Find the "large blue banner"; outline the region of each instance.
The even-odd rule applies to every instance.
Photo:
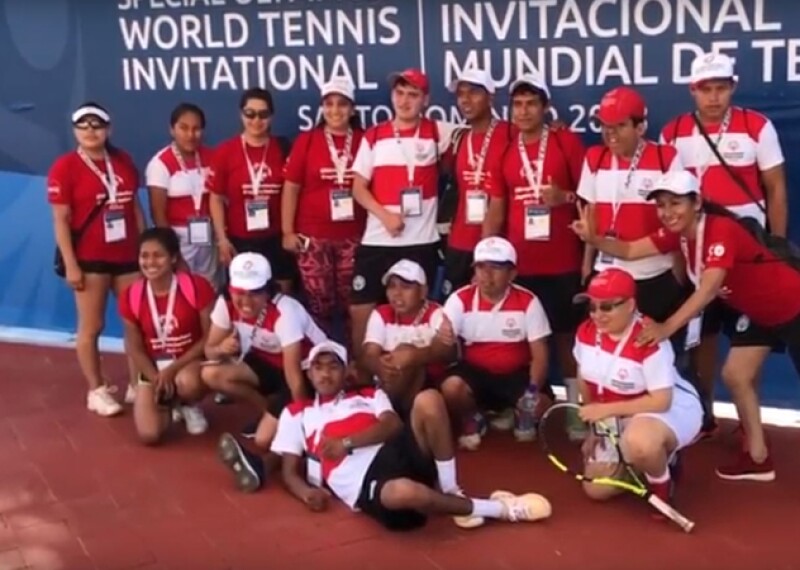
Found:
[[[96,100],[112,112],[114,143],[132,153],[140,168],[168,140],[168,112],[181,100],[200,104],[208,114],[207,142],[214,144],[239,129],[237,106],[242,89],[264,85],[274,91],[276,106],[275,132],[290,137],[317,119],[319,85],[334,73],[349,75],[357,87],[358,111],[366,125],[390,117],[386,77],[392,70],[419,66],[429,74],[432,86],[431,117],[454,121],[461,120],[446,86],[464,67],[477,64],[490,70],[500,89],[494,102],[498,116],[507,116],[507,86],[519,74],[536,69],[544,74],[553,91],[556,115],[593,143],[599,131],[591,117],[603,92],[619,84],[637,85],[648,100],[650,137],[672,116],[692,108],[686,81],[693,56],[714,49],[735,57],[740,80],[735,103],[765,112],[775,122],[787,157],[800,150],[800,25],[793,0],[81,0],[0,0],[0,235],[5,246],[0,254],[0,319],[1,325],[69,331],[75,327],[70,294],[51,273],[53,233],[42,177],[55,157],[74,145],[68,115],[84,100]],[[110,309],[107,334],[119,335],[121,326]],[[774,357],[782,376],[794,375],[783,357]],[[800,166],[788,161],[790,185],[800,177]],[[792,221],[800,217],[800,206],[792,199]]]

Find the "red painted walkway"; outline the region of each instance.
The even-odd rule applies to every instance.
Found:
[[[0,344],[0,537],[0,570],[28,568],[78,570],[170,569],[217,570],[345,569],[544,570],[587,568],[596,569],[779,570],[800,569],[797,523],[800,506],[800,431],[771,431],[775,455],[779,463],[778,480],[772,484],[727,484],[714,479],[713,466],[725,451],[723,442],[707,442],[691,450],[686,459],[685,482],[679,494],[680,508],[698,523],[693,535],[651,520],[644,506],[631,499],[605,505],[588,503],[574,483],[551,467],[534,446],[517,445],[506,436],[494,436],[479,453],[459,456],[462,483],[473,493],[487,493],[499,488],[515,491],[534,490],[550,498],[555,514],[547,523],[520,525],[494,524],[472,531],[457,530],[448,519],[438,520],[419,533],[392,536],[369,521],[338,506],[326,514],[310,514],[276,485],[249,497],[237,493],[215,457],[214,446],[221,428],[235,429],[248,415],[236,406],[206,405],[212,428],[204,437],[187,436],[180,425],[166,445],[152,450],[139,446],[134,437],[130,415],[104,420],[85,411],[83,386],[72,352]],[[120,357],[108,357],[106,369],[123,383],[124,365]]]

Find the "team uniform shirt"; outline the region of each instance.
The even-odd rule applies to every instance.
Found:
[[[284,156],[276,138],[270,138],[266,147],[254,147],[244,144],[242,137],[238,135],[220,144],[216,149],[206,183],[210,191],[227,199],[226,218],[227,235],[242,239],[264,238],[281,235],[281,191],[284,179]],[[253,178],[248,165],[248,157],[253,169]]]
[[[109,199],[87,228],[77,244],[75,254],[79,261],[103,262],[120,264],[137,262],[138,256],[138,238],[139,230],[136,219],[135,200],[140,181],[137,169],[131,157],[123,151],[117,150],[109,155],[117,186],[115,200]],[[69,206],[71,211],[70,228],[75,232],[85,223],[95,206],[102,202],[108,192],[103,181],[84,161],[76,150],[59,157],[50,169],[47,181],[48,203]],[[107,225],[112,219],[118,228],[122,225],[124,236],[121,240],[119,230],[112,236],[108,234]],[[107,172],[105,160],[91,161],[104,176]]]
[[[314,345],[327,340],[326,336],[316,324],[302,305],[291,297],[279,293],[274,299],[267,303],[265,317],[257,330],[258,316],[243,318],[236,309],[232,301],[220,296],[211,314],[211,323],[222,329],[229,330],[234,326],[238,333],[242,352],[252,351],[253,355],[272,367],[279,369],[283,368],[283,349],[298,342],[302,342],[303,359]]]
[[[299,185],[295,224],[295,232],[315,238],[336,240],[359,239],[364,231],[366,211],[355,202],[352,196],[353,173],[352,168],[354,157],[363,137],[363,130],[353,130],[349,152],[345,153],[347,144],[347,135],[332,135],[337,160],[341,162],[341,177],[333,158],[323,128],[316,128],[298,135],[286,163],[285,170],[286,181]]]
[[[545,206],[536,185],[555,184],[561,189],[574,194],[580,176],[585,150],[579,136],[567,130],[548,131],[543,163],[539,165],[540,150],[542,139],[525,144],[526,158],[531,167],[532,181],[528,177],[519,148],[519,142],[516,134],[505,153],[502,163],[502,182],[508,202],[507,237],[518,252],[518,273],[522,276],[555,275],[579,272],[582,262],[583,248],[580,238],[571,230],[570,225],[577,217],[576,203],[567,203],[551,208]],[[547,231],[541,234],[533,233],[525,227],[532,216],[549,217]]]
[[[502,160],[511,139],[512,126],[507,121],[496,121],[487,144],[486,139],[488,132],[474,133],[471,128],[464,133],[458,143],[455,156],[455,168],[458,196],[457,208],[451,225],[448,246],[461,251],[472,251],[482,236],[482,227],[483,219],[488,211],[488,202],[492,199],[502,199],[504,195],[501,180],[502,173],[501,168]],[[482,155],[483,148],[486,156]]]
[[[190,275],[195,297],[195,307],[191,304],[182,291],[180,286],[177,287],[173,312],[168,321],[168,294],[154,296],[157,322],[164,332],[164,338],[160,338],[146,294],[147,286],[142,289],[143,295],[139,307],[138,314],[134,314],[130,299],[130,289],[126,290],[119,298],[118,303],[119,314],[125,320],[135,324],[139,329],[145,342],[145,351],[154,360],[165,356],[177,359],[203,338],[203,330],[199,314],[214,302],[215,293],[209,282],[201,276]]]
[[[352,509],[357,510],[356,505],[367,471],[383,444],[355,448],[340,460],[332,460],[322,457],[319,448],[323,438],[341,438],[352,437],[378,424],[380,416],[385,413],[393,412],[392,406],[385,392],[375,388],[363,388],[357,391],[346,392],[334,397],[326,398],[317,397],[313,400],[291,403],[281,412],[275,437],[270,450],[279,455],[292,455],[300,457],[310,455],[320,461],[322,481],[335,495]]]
[[[724,159],[747,186],[751,194],[759,200],[756,204],[731,176],[720,162],[696,125],[692,115],[682,115],[669,122],[662,130],[661,139],[664,143],[675,146],[686,168],[694,173],[700,181],[702,195],[709,200],[724,206],[741,217],[753,217],[763,225],[767,221],[758,204],[765,208],[764,194],[760,181],[760,172],[768,170],[784,163],[784,158],[775,127],[769,119],[760,113],[731,106],[729,124],[703,125],[706,131]]]
[[[365,245],[398,247],[438,243],[439,237],[436,226],[439,170],[438,164],[450,146],[452,128],[447,124],[426,119],[422,119],[417,127],[399,130],[397,138],[392,121],[383,122],[368,129],[362,140],[352,168],[353,172],[369,181],[371,191],[376,201],[389,211],[395,213],[403,213],[405,226],[401,234],[393,238],[378,218],[371,213],[367,213],[366,227],[361,243]]]
[[[209,216],[208,193],[205,182],[212,160],[212,151],[202,146],[193,157],[183,159],[183,166],[177,157],[173,146],[169,145],[157,153],[149,162],[146,169],[146,186],[166,189],[167,194],[166,215],[168,223],[173,227],[183,228],[187,226],[190,218]]]
[[[450,321],[454,332],[463,342],[462,358],[467,364],[498,375],[511,374],[530,364],[531,358],[530,343],[551,335],[551,328],[540,300],[530,290],[511,284],[503,299],[494,306],[481,296],[476,285],[466,286],[454,292],[446,301],[443,310]]]
[[[724,302],[762,327],[774,327],[788,323],[800,314],[800,273],[775,257],[767,248],[759,244],[737,221],[722,216],[706,215],[699,253],[697,241],[688,239],[683,246],[680,235],[662,228],[650,236],[657,248],[664,252],[683,251],[689,276],[694,282],[704,269],[721,268],[726,270],[726,276],[719,296]],[[700,271],[696,270],[700,256]]]
[[[385,352],[390,352],[402,344],[408,344],[418,347],[429,347],[443,320],[443,309],[438,303],[427,301],[422,311],[417,315],[398,316],[390,304],[379,305],[372,312],[368,321],[363,344],[373,343],[379,345]],[[427,375],[432,379],[439,379],[443,377],[446,366],[440,362],[426,366]]]
[[[630,160],[616,157],[604,146],[599,145],[591,147],[586,154],[578,188],[578,196],[595,206],[595,222],[598,235],[612,235],[624,241],[634,241],[648,236],[660,228],[656,205],[645,199],[663,173],[662,168],[667,171],[681,171],[683,167],[676,150],[672,147],[653,143],[648,140],[635,171],[630,172]],[[595,268],[598,272],[612,266],[625,269],[637,280],[643,280],[659,276],[673,267],[672,255],[658,255],[638,260],[629,261],[612,258],[600,252],[595,263]]]

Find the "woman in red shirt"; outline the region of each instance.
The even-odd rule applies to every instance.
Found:
[[[572,226],[584,241],[613,256],[630,260],[666,252],[682,251],[689,276],[695,286],[695,291],[674,314],[663,323],[650,322],[638,339],[641,344],[655,344],[688,324],[687,345],[698,343],[703,310],[718,296],[724,304],[743,315],[737,319],[733,335],[746,333],[749,328],[757,327],[785,345],[796,369],[800,372],[800,285],[800,272],[776,256],[758,241],[730,214],[722,207],[703,201],[696,177],[687,171],[669,173],[656,182],[649,198],[656,200],[663,228],[650,236],[633,242],[598,237],[585,211],[581,210],[581,220]],[[732,394],[746,437],[746,445],[731,464],[717,469],[718,477],[731,480],[771,481],[776,476],[761,424],[757,388],[752,382],[730,381],[741,377],[727,374],[723,368],[723,378]],[[742,349],[733,339],[725,369],[737,360]],[[760,363],[747,363],[751,367],[760,368]]]
[[[136,281],[120,296],[118,305],[125,329],[125,348],[139,372],[134,408],[134,421],[139,438],[146,444],[156,444],[170,424],[169,408],[178,410],[177,417],[185,420],[187,431],[195,435],[204,433],[209,426],[200,408],[194,405],[207,393],[200,374],[205,342],[210,326],[210,311],[216,295],[209,282],[203,277],[176,270],[181,250],[178,236],[171,228],[150,228],[141,235],[139,249],[139,263],[143,276]]]
[[[287,162],[282,199],[283,248],[297,256],[300,273],[310,312],[329,336],[333,318],[338,315],[346,319],[353,273],[354,253],[364,229],[365,212],[352,198],[353,175],[350,167],[363,134],[354,107],[354,89],[350,81],[344,78],[335,78],[322,87],[322,117],[315,128],[298,136]],[[347,323],[344,330],[349,331],[351,327]]]
[[[113,397],[103,378],[98,347],[98,339],[103,329],[107,297],[110,289],[117,295],[135,279],[138,273],[137,252],[137,237],[146,226],[137,194],[140,176],[129,154],[110,145],[109,138],[111,119],[108,111],[95,103],[89,102],[80,106],[71,116],[78,148],[60,156],[51,167],[47,182],[48,200],[52,207],[55,239],[63,264],[57,271],[75,292],[77,315],[76,351],[80,366],[89,386],[87,409],[103,416],[113,416],[122,412],[122,407]]]
[[[281,192],[284,179],[284,152],[277,137],[270,136],[270,128],[275,109],[271,92],[260,88],[251,88],[241,96],[240,103],[243,131],[219,145],[215,150],[207,182],[211,194],[209,207],[221,262],[227,267],[236,254],[246,252],[260,253],[269,260],[274,272],[274,278],[284,292],[289,292],[294,271],[295,260],[281,246]]]
[[[211,162],[212,151],[203,144],[203,135],[206,123],[204,111],[192,103],[180,103],[172,112],[170,118],[170,132],[173,142],[161,150],[149,161],[146,171],[146,182],[149,192],[151,214],[156,227],[174,228],[181,242],[181,256],[191,272],[203,275],[211,284],[216,284],[218,279],[218,266],[208,205],[208,191],[205,186],[206,173]]]

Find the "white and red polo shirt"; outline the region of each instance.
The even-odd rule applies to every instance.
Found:
[[[439,161],[449,149],[452,131],[450,125],[422,118],[417,127],[400,130],[397,138],[392,121],[383,122],[368,129],[365,133],[352,167],[353,172],[370,181],[370,187],[376,201],[390,212],[401,213],[402,192],[411,187],[420,189],[422,211],[420,216],[404,217],[405,227],[400,236],[392,237],[377,217],[368,212],[365,231],[362,240],[362,245],[395,247],[430,244],[439,240],[436,224],[438,191]],[[413,179],[409,181],[409,167],[413,163]]]
[[[304,307],[292,297],[280,293],[267,303],[266,314],[259,329],[254,331],[258,317],[243,318],[236,309],[232,301],[219,296],[210,316],[212,324],[226,331],[235,327],[239,334],[240,344],[243,351],[251,350],[254,355],[270,366],[279,369],[283,368],[283,349],[298,342],[302,342],[304,359],[314,345],[327,340],[325,333],[317,326]]]
[[[511,283],[505,297],[498,303],[493,305],[482,296],[477,285],[465,286],[451,294],[442,309],[452,324],[454,333],[463,340],[463,360],[468,364],[498,375],[511,374],[529,365],[531,361],[530,343],[549,336],[551,328],[541,302],[531,291]]]
[[[167,195],[166,215],[168,223],[174,227],[187,227],[189,219],[198,215],[209,216],[208,191],[206,187],[206,177],[212,161],[212,150],[202,146],[194,157],[184,159],[183,166],[177,157],[173,146],[169,145],[158,152],[149,162],[146,169],[146,186],[166,189]]]
[[[636,169],[631,173],[629,159],[615,156],[605,145],[598,145],[588,148],[578,187],[578,196],[595,206],[595,221],[597,234],[602,236],[612,233],[620,240],[633,241],[646,237],[661,227],[655,203],[645,199],[657,180],[664,172],[682,170],[683,166],[676,150],[672,147],[647,141]],[[650,279],[672,269],[673,263],[671,255],[665,254],[629,261],[618,259],[608,262],[606,256],[598,255],[594,267],[598,271],[614,266],[627,270],[637,280]]]
[[[764,195],[760,180],[760,173],[783,164],[784,159],[777,132],[772,122],[764,115],[756,111],[731,106],[729,128],[720,134],[723,124],[703,125],[706,131],[724,159],[738,175],[761,206],[765,206]],[[691,114],[682,114],[666,124],[661,133],[661,141],[676,148],[685,167],[693,172],[700,181],[702,194],[704,198],[726,207],[734,213],[742,217],[752,217],[765,224],[765,215],[754,201],[731,176],[720,162],[699,130]]]
[[[279,455],[292,455],[300,457],[307,453],[319,459],[321,463],[322,480],[337,497],[354,510],[363,485],[364,477],[383,444],[355,448],[341,460],[333,461],[322,457],[319,450],[323,438],[341,439],[354,436],[376,425],[384,413],[395,413],[388,397],[383,391],[372,387],[341,393],[332,397],[324,398],[317,395],[314,399],[291,403],[282,411],[278,423],[277,432],[271,446],[271,451]]]

